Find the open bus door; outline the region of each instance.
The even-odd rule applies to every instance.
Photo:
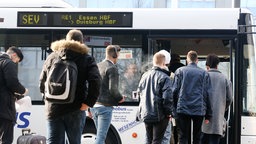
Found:
[[[148,38],[148,53],[149,51],[148,61],[152,64],[152,55],[162,49],[164,49],[172,53],[180,54],[182,64],[186,64],[186,55],[189,50],[194,50],[198,52],[198,57],[199,59],[198,66],[205,70],[205,64],[206,56],[210,53],[216,53],[220,59],[220,63],[218,69],[225,75],[233,82],[234,76],[234,70],[235,52],[236,42],[235,35],[231,34],[233,35],[227,36],[219,35],[213,36],[209,35],[199,36],[198,35],[189,37],[185,36],[175,36],[169,37],[163,36],[161,37],[157,36],[153,36]],[[231,144],[233,138],[231,134],[233,133],[233,125],[232,127],[233,121],[233,106],[229,106],[231,107],[226,111],[225,117],[227,124],[225,135],[221,140],[221,144]],[[190,140],[193,133],[191,129]]]
[[[251,15],[240,15],[241,19],[240,23],[238,33],[237,53],[236,57],[238,57],[236,64],[236,77],[237,79],[235,83],[235,89],[236,89],[234,101],[234,128],[235,126],[233,137],[235,139],[234,144],[249,144],[256,143],[256,104],[255,106],[256,100],[256,54],[255,44],[256,36],[256,25],[252,25],[253,20]]]

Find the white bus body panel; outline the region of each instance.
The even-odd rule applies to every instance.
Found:
[[[22,128],[30,128],[31,130],[31,132],[45,136],[46,136],[47,133],[46,120],[44,109],[44,105],[33,105],[31,109],[32,110],[22,112],[18,112],[17,115],[17,122],[14,128],[14,139],[13,143],[16,143],[17,138],[22,134]]]
[[[241,123],[241,144],[256,144],[256,117],[254,117],[242,116]]]
[[[256,137],[254,136],[241,136],[241,144],[256,144]]]
[[[119,135],[123,144],[140,143],[144,143],[145,141],[145,130],[144,123],[135,121],[136,119],[136,114],[138,107],[134,106],[119,106],[114,108],[112,119],[112,124],[115,128]],[[12,142],[16,143],[17,139],[21,134],[22,127],[23,128],[30,128],[32,133],[33,132],[47,137],[47,123],[44,110],[44,105],[33,105],[30,111],[19,112],[17,116],[17,124],[15,125],[14,134],[14,141]],[[135,133],[136,133],[137,137],[135,137],[131,136]]]
[[[122,144],[132,144],[145,143],[145,136],[146,136],[144,123],[142,122],[137,122],[136,119],[136,115],[138,108],[137,106],[118,106],[114,108],[112,119],[112,123],[116,129],[119,134],[120,138],[121,138]],[[131,136],[136,133],[137,135],[137,137],[136,137]]]
[[[209,9],[149,9],[99,9],[65,8],[48,8],[40,9],[32,8],[28,9],[24,8],[0,8],[0,16],[3,20],[3,22],[0,22],[0,27],[6,29],[15,29],[21,27],[17,27],[17,13],[22,11],[37,12],[133,12],[133,27],[97,27],[97,29],[150,29],[154,30],[155,29],[159,29],[190,30],[223,30],[232,29],[237,30],[237,24],[239,16],[240,9],[231,8],[227,9],[222,8],[214,9],[215,8]],[[81,29],[95,29],[95,27],[88,27],[75,27]],[[22,27],[22,29],[38,29],[38,27]],[[55,29],[70,29],[70,27],[55,27]],[[39,29],[53,29],[50,27],[42,27]],[[158,24],[161,23],[161,26]]]

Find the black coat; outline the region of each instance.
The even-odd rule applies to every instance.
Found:
[[[0,118],[6,119],[15,122],[16,120],[16,115],[15,102],[16,98],[14,94],[15,93],[23,94],[25,93],[25,89],[24,86],[22,86],[18,79],[18,75],[17,66],[9,57],[7,54],[3,54],[1,55],[0,56]]]
[[[113,106],[118,105],[118,103],[123,97],[120,93],[118,88],[119,84],[119,78],[118,69],[111,61],[107,60],[103,60],[102,62],[98,63],[98,65],[102,79],[101,92],[101,93],[97,102],[106,106]]]
[[[88,54],[89,50],[87,46],[76,41],[71,41],[61,40],[52,43],[51,48],[53,51],[47,58],[44,64],[43,69],[40,76],[40,92],[44,94],[45,88],[44,84],[47,77],[47,70],[48,72],[53,61],[57,57],[65,57],[65,59],[69,59],[75,61],[78,71],[76,94],[74,102],[70,104],[53,104],[45,100],[47,109],[46,111],[48,118],[55,118],[63,115],[67,113],[76,111],[76,110],[80,109],[82,103],[86,104],[91,107],[94,105],[99,95],[100,91],[101,78],[99,72],[97,65],[93,57]]]

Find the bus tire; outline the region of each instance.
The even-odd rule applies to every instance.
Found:
[[[86,123],[84,128],[81,140],[81,144],[95,143],[96,137],[96,128],[94,123],[92,119],[87,117],[86,119]],[[121,140],[120,137],[117,132],[113,125],[110,125],[109,132],[108,130],[107,136],[105,142],[105,144],[121,144]]]

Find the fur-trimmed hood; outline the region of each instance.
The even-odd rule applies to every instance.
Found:
[[[79,53],[84,54],[88,54],[89,50],[89,47],[88,46],[77,41],[73,41],[72,39],[72,41],[64,40],[58,40],[60,41],[56,41],[51,44],[51,48],[54,52],[63,51],[69,50]]]

